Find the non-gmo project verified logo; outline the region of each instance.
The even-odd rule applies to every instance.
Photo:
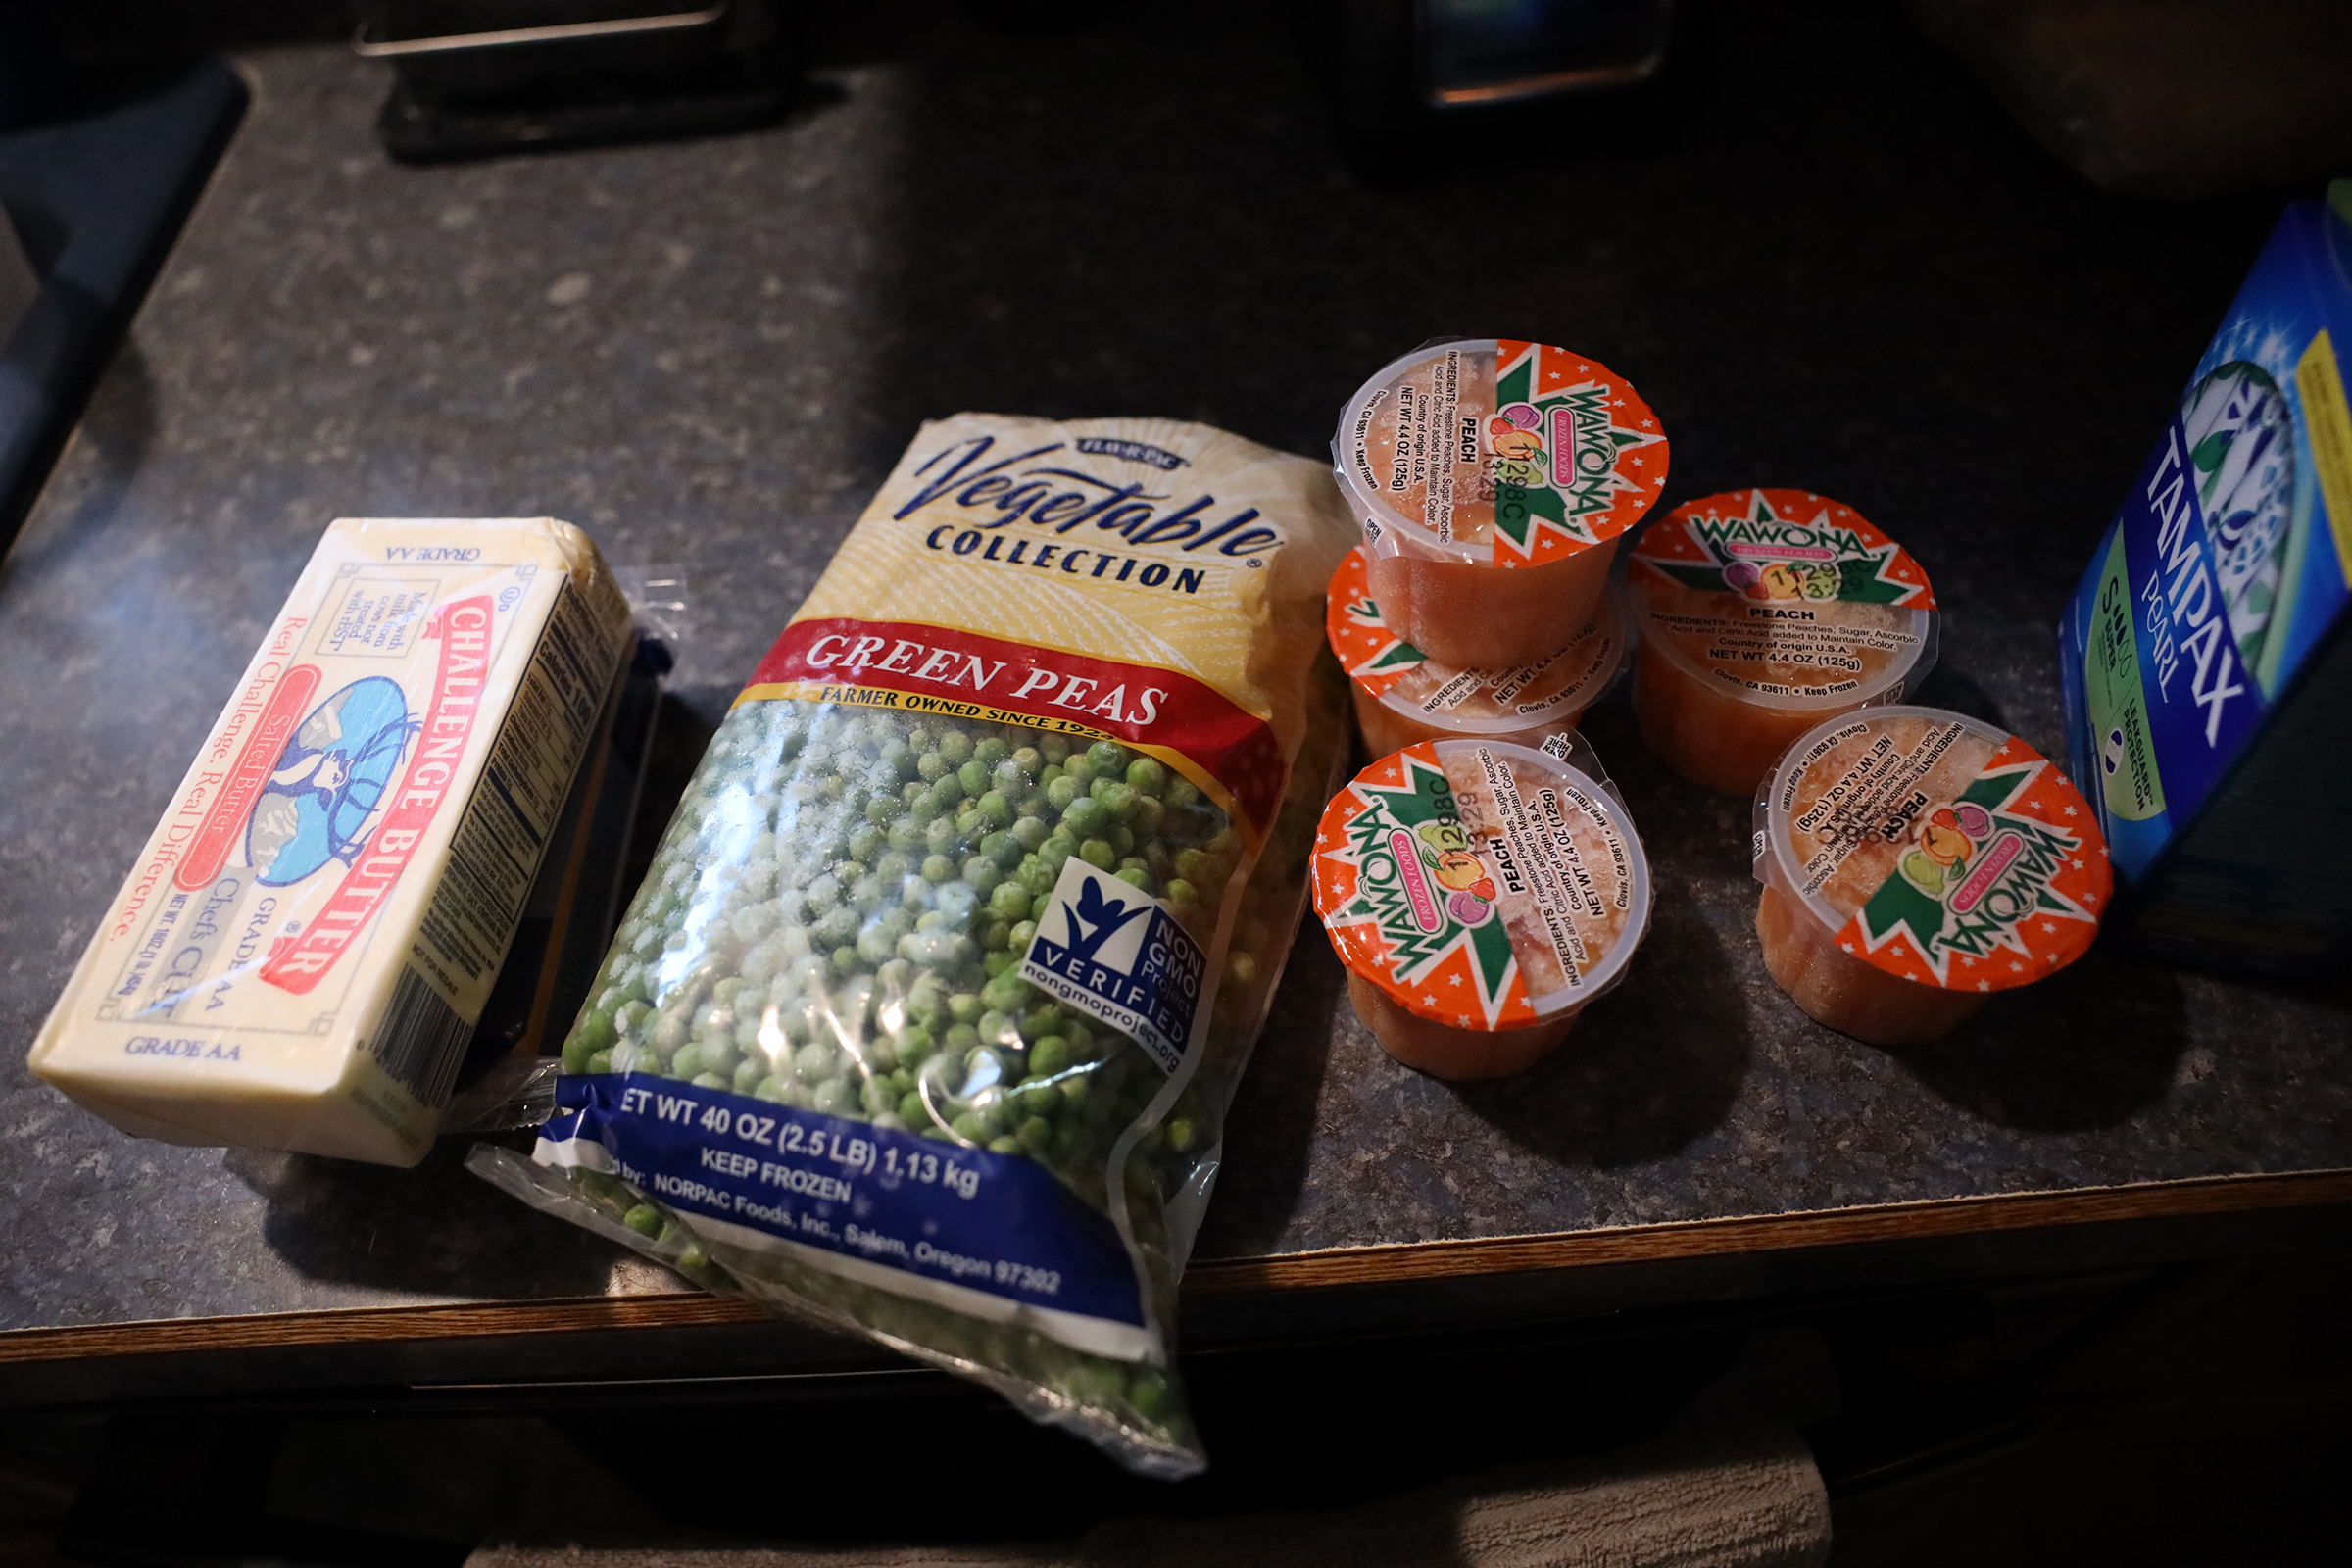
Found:
[[[1022,977],[1070,1005],[1119,1029],[1143,1045],[1166,1072],[1175,1070],[1189,1041],[1206,968],[1205,954],[1158,899],[1073,857],[1067,860],[1021,967]]]

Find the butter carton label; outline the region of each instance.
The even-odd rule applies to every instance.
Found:
[[[120,894],[35,1050],[35,1065],[54,1075],[95,1074],[116,1097],[169,1096],[169,1085],[127,1064],[163,1057],[220,1081],[318,1091],[343,1079],[349,1050],[363,1048],[416,1107],[441,1104],[491,985],[609,688],[627,620],[610,578],[587,572],[575,584],[556,525],[340,522],[328,531]],[[410,1108],[390,1103],[381,1119],[403,1121]],[[569,547],[592,564],[593,553],[575,533]]]

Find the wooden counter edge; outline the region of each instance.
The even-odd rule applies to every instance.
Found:
[[[1536,1236],[1388,1245],[1199,1263],[1187,1275],[1183,1291],[1191,1297],[1321,1289],[1561,1270],[1671,1259],[1827,1248],[2154,1218],[2352,1203],[2352,1170],[2216,1177],[2110,1188],[1986,1196],[1789,1214],[1737,1217]],[[682,1292],[651,1296],[338,1309],[0,1332],[0,1364],[277,1347],[758,1323],[764,1315],[743,1300]]]

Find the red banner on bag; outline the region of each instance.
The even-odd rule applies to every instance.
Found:
[[[1184,760],[1210,778],[1259,834],[1270,824],[1284,786],[1282,753],[1271,726],[1199,679],[1166,669],[1042,648],[927,624],[834,618],[798,621],[787,627],[760,662],[738,702],[801,694],[780,689],[791,684],[891,692],[903,698],[892,707],[969,717],[973,709],[999,711],[1052,727],[1102,735]]]
[[[436,678],[414,754],[365,853],[355,859],[330,898],[300,935],[276,941],[260,976],[264,981],[300,996],[313,990],[360,934],[394,889],[450,793],[465,757],[482,701],[495,625],[492,600],[484,595],[450,603],[433,615],[420,636],[442,643]]]

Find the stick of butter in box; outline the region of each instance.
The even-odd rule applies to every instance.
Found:
[[[615,673],[630,623],[627,605],[591,540],[566,522],[541,519],[337,519],[329,527],[146,845],[33,1046],[29,1063],[40,1076],[125,1132],[185,1144],[285,1149],[407,1166],[422,1158]]]

